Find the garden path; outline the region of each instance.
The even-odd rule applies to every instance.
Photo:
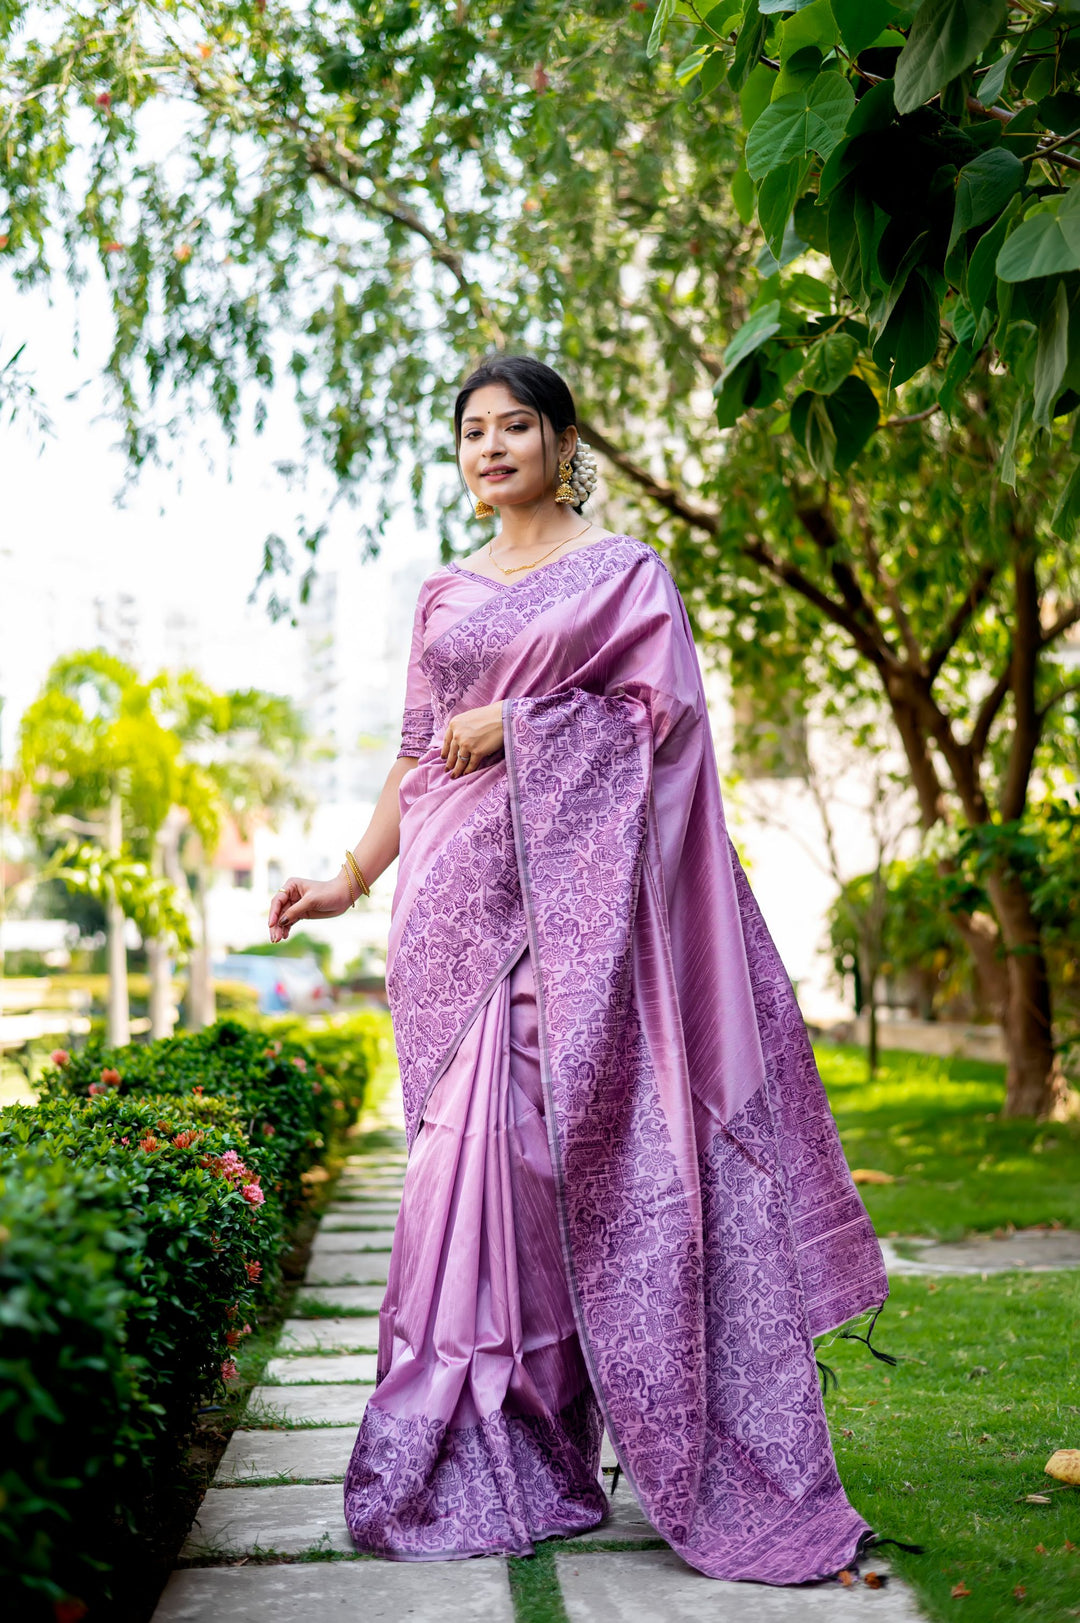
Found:
[[[252,1391],[243,1428],[234,1433],[153,1618],[156,1623],[294,1623],[326,1616],[372,1623],[407,1618],[419,1623],[636,1623],[837,1623],[872,1612],[879,1623],[916,1623],[921,1617],[909,1589],[895,1576],[886,1587],[823,1585],[787,1589],[707,1580],[687,1566],[654,1534],[623,1479],[614,1493],[611,1518],[600,1531],[570,1540],[549,1541],[533,1561],[479,1560],[405,1565],[355,1556],[342,1518],[341,1487],[356,1431],[374,1383],[376,1324],[405,1166],[404,1134],[388,1134],[383,1121],[376,1139],[350,1158],[314,1243],[295,1318],[287,1320],[262,1384]],[[606,1438],[602,1470],[613,1470],[615,1459]]]

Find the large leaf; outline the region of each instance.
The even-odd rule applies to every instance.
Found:
[[[1050,522],[1052,530],[1063,539],[1071,541],[1080,526],[1080,462],[1078,462],[1071,475],[1056,506]]]
[[[758,0],[747,0],[742,23],[738,35],[733,59],[727,81],[734,91],[740,90],[757,62],[769,28],[768,18],[760,13]]]
[[[800,194],[805,167],[803,158],[794,158],[788,163],[773,171],[762,181],[758,199],[758,216],[764,236],[774,257],[779,261],[782,257],[784,236],[795,202]]]
[[[647,56],[652,57],[657,54],[662,44],[669,23],[675,11],[675,0],[659,0],[655,17],[647,45]]]
[[[1068,360],[1069,318],[1068,298],[1064,281],[1059,281],[1053,297],[1048,303],[1040,323],[1033,382],[1034,396],[1033,422],[1049,428],[1053,407],[1061,390]]]
[[[1006,239],[1011,224],[1021,209],[1021,199],[1016,195],[992,227],[981,236],[972,253],[968,266],[966,285],[968,303],[976,320],[984,309],[996,282],[996,261],[1002,245]]]
[[[806,389],[825,395],[832,394],[850,373],[859,352],[859,341],[850,334],[837,332],[824,335],[809,347],[802,371],[802,380]]]
[[[819,475],[826,479],[834,469],[837,446],[836,435],[824,397],[807,390],[797,397],[791,408],[790,423],[793,435],[805,451],[812,466]]]
[[[1015,282],[1080,269],[1080,189],[1073,187],[1056,209],[1046,208],[1024,220],[1005,240],[997,256],[996,273],[1002,281]]]
[[[779,165],[812,152],[826,158],[841,137],[855,104],[854,92],[849,82],[839,74],[828,71],[805,89],[780,98],[767,108],[750,131],[746,145],[746,165],[752,177],[758,181]]]
[[[832,0],[832,9],[845,48],[850,56],[855,57],[875,40],[882,31],[900,15],[897,8],[885,0]]]
[[[854,462],[875,431],[880,420],[880,410],[876,396],[862,378],[854,374],[846,378],[839,388],[827,398],[827,408],[836,436],[836,468],[842,472]]]
[[[897,111],[902,114],[911,112],[929,100],[975,61],[999,31],[1006,16],[1007,0],[925,0],[915,18],[906,44],[897,61],[895,73],[895,95]]]
[[[948,248],[949,252],[962,234],[1001,213],[1010,199],[1022,186],[1025,167],[1014,154],[999,146],[982,153],[960,170],[957,181],[954,217]]]
[[[724,370],[723,377],[725,381],[729,373],[780,329],[780,304],[778,300],[773,300],[762,306],[741,326],[726,348],[722,360]]]
[[[916,269],[908,276],[873,351],[874,360],[884,370],[891,371],[891,382],[894,387],[910,378],[933,358],[938,342],[940,327],[940,310],[938,298],[920,271]]]

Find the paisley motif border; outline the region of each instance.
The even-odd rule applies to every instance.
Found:
[[[598,585],[648,557],[665,568],[657,552],[646,543],[629,536],[615,536],[608,541],[593,543],[537,570],[527,581],[505,587],[494,581],[492,594],[451,626],[430,644],[421,658],[420,667],[429,682],[438,712],[444,716],[452,702],[457,704],[496,659],[525,630],[548,609],[571,596]]]

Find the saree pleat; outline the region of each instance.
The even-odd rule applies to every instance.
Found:
[[[538,1056],[535,992],[528,952],[497,985],[432,1091],[408,1167],[380,1326],[379,1382],[357,1439],[346,1481],[346,1518],[359,1549],[400,1560],[444,1559],[494,1553],[529,1554],[536,1539],[586,1530],[601,1521],[606,1503],[598,1479],[601,1423],[579,1344],[563,1268]]]

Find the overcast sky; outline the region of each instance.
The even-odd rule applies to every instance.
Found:
[[[204,676],[216,687],[253,685],[298,695],[300,636],[285,620],[272,626],[264,608],[245,602],[260,568],[264,536],[274,529],[286,534],[299,500],[288,494],[272,463],[301,457],[299,429],[287,390],[279,393],[263,436],[248,430],[231,456],[211,423],[192,429],[171,471],[146,467],[118,507],[127,469],[115,421],[102,414],[108,398],[99,379],[111,331],[100,279],[76,297],[66,286],[20,295],[9,289],[0,318],[0,365],[24,342],[23,370],[31,375],[55,433],[43,440],[28,418],[0,426],[0,698],[0,749],[10,765],[18,718],[57,654],[101,642],[101,614],[116,624],[119,594],[130,594],[137,662],[147,672],[161,665],[167,615],[178,610],[193,623],[188,639]],[[438,561],[435,536],[416,534],[409,515],[367,569],[380,576],[409,557]],[[357,557],[356,516],[342,507],[320,555],[328,568]],[[77,312],[81,354],[72,353]],[[216,448],[212,459],[199,449],[199,438]],[[364,660],[363,638],[356,639],[354,658]]]

